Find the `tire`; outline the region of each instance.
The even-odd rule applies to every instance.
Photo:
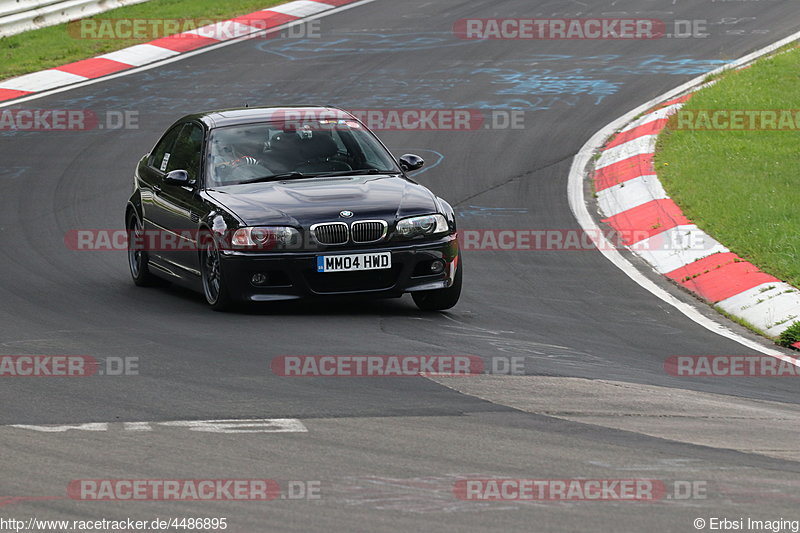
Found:
[[[129,236],[128,243],[128,261],[129,267],[134,284],[141,287],[147,287],[160,284],[160,280],[149,271],[149,260],[147,252],[137,245],[130,236],[143,234],[144,230],[143,225],[138,215],[135,211],[131,211],[128,215],[126,223],[126,227]]]
[[[234,303],[225,285],[218,245],[215,239],[209,239],[210,242],[204,244],[201,253],[200,262],[203,291],[204,295],[209,306],[216,311],[225,311],[231,309]]]
[[[448,288],[429,291],[412,292],[412,297],[415,304],[423,311],[440,311],[449,309],[455,306],[460,297],[462,286],[462,266],[461,257],[459,253],[458,260],[458,264],[452,286]]]

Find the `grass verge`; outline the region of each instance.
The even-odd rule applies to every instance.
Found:
[[[162,35],[140,39],[81,39],[70,34],[67,24],[60,24],[0,39],[0,80],[54,67],[150,41]],[[222,2],[218,0],[151,0],[143,3],[111,10],[88,18],[97,19],[189,19],[198,18],[222,20],[249,13],[283,3],[288,0],[226,0]]]
[[[778,343],[782,346],[788,347],[792,347],[795,343],[800,342],[800,322],[794,322],[789,328],[783,331],[780,335],[778,339]]]
[[[681,111],[694,111],[691,122],[700,126],[698,110],[791,110],[795,120],[795,128],[783,130],[750,130],[696,129],[680,128],[680,116],[674,116],[660,137],[655,161],[658,175],[666,190],[691,220],[734,252],[763,270],[795,286],[800,286],[800,49],[794,47],[756,63],[751,68],[726,74],[718,83],[697,93]]]

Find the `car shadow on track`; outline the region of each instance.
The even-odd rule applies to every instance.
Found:
[[[443,314],[451,314],[453,311],[441,312],[432,312],[420,311],[411,300],[409,294],[402,297],[388,298],[377,298],[366,296],[328,296],[321,298],[314,298],[272,302],[242,303],[223,314],[230,315],[269,316],[375,316],[424,317],[429,319],[444,318]],[[189,289],[174,285],[167,285],[149,288],[146,290],[162,294],[167,298],[195,306],[198,310],[213,313],[206,304],[202,295]]]

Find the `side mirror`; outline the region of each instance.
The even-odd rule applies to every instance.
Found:
[[[423,167],[425,163],[424,159],[419,156],[412,154],[405,154],[399,158],[399,162],[401,167],[404,171],[409,172],[417,170]]]
[[[180,186],[189,186],[193,185],[193,181],[190,177],[187,171],[183,170],[175,170],[168,173],[164,178],[164,183],[171,185]]]

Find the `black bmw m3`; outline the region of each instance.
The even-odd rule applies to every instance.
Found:
[[[318,107],[234,109],[187,116],[177,121],[139,162],[135,172],[133,193],[125,209],[129,265],[134,282],[142,287],[164,279],[202,292],[211,307],[220,311],[240,302],[262,302],[337,295],[364,295],[392,298],[410,292],[419,309],[440,311],[455,306],[461,293],[462,270],[453,209],[448,203],[406,175],[422,167],[425,161],[409,153],[396,160],[374,134],[352,115],[336,108]]]

